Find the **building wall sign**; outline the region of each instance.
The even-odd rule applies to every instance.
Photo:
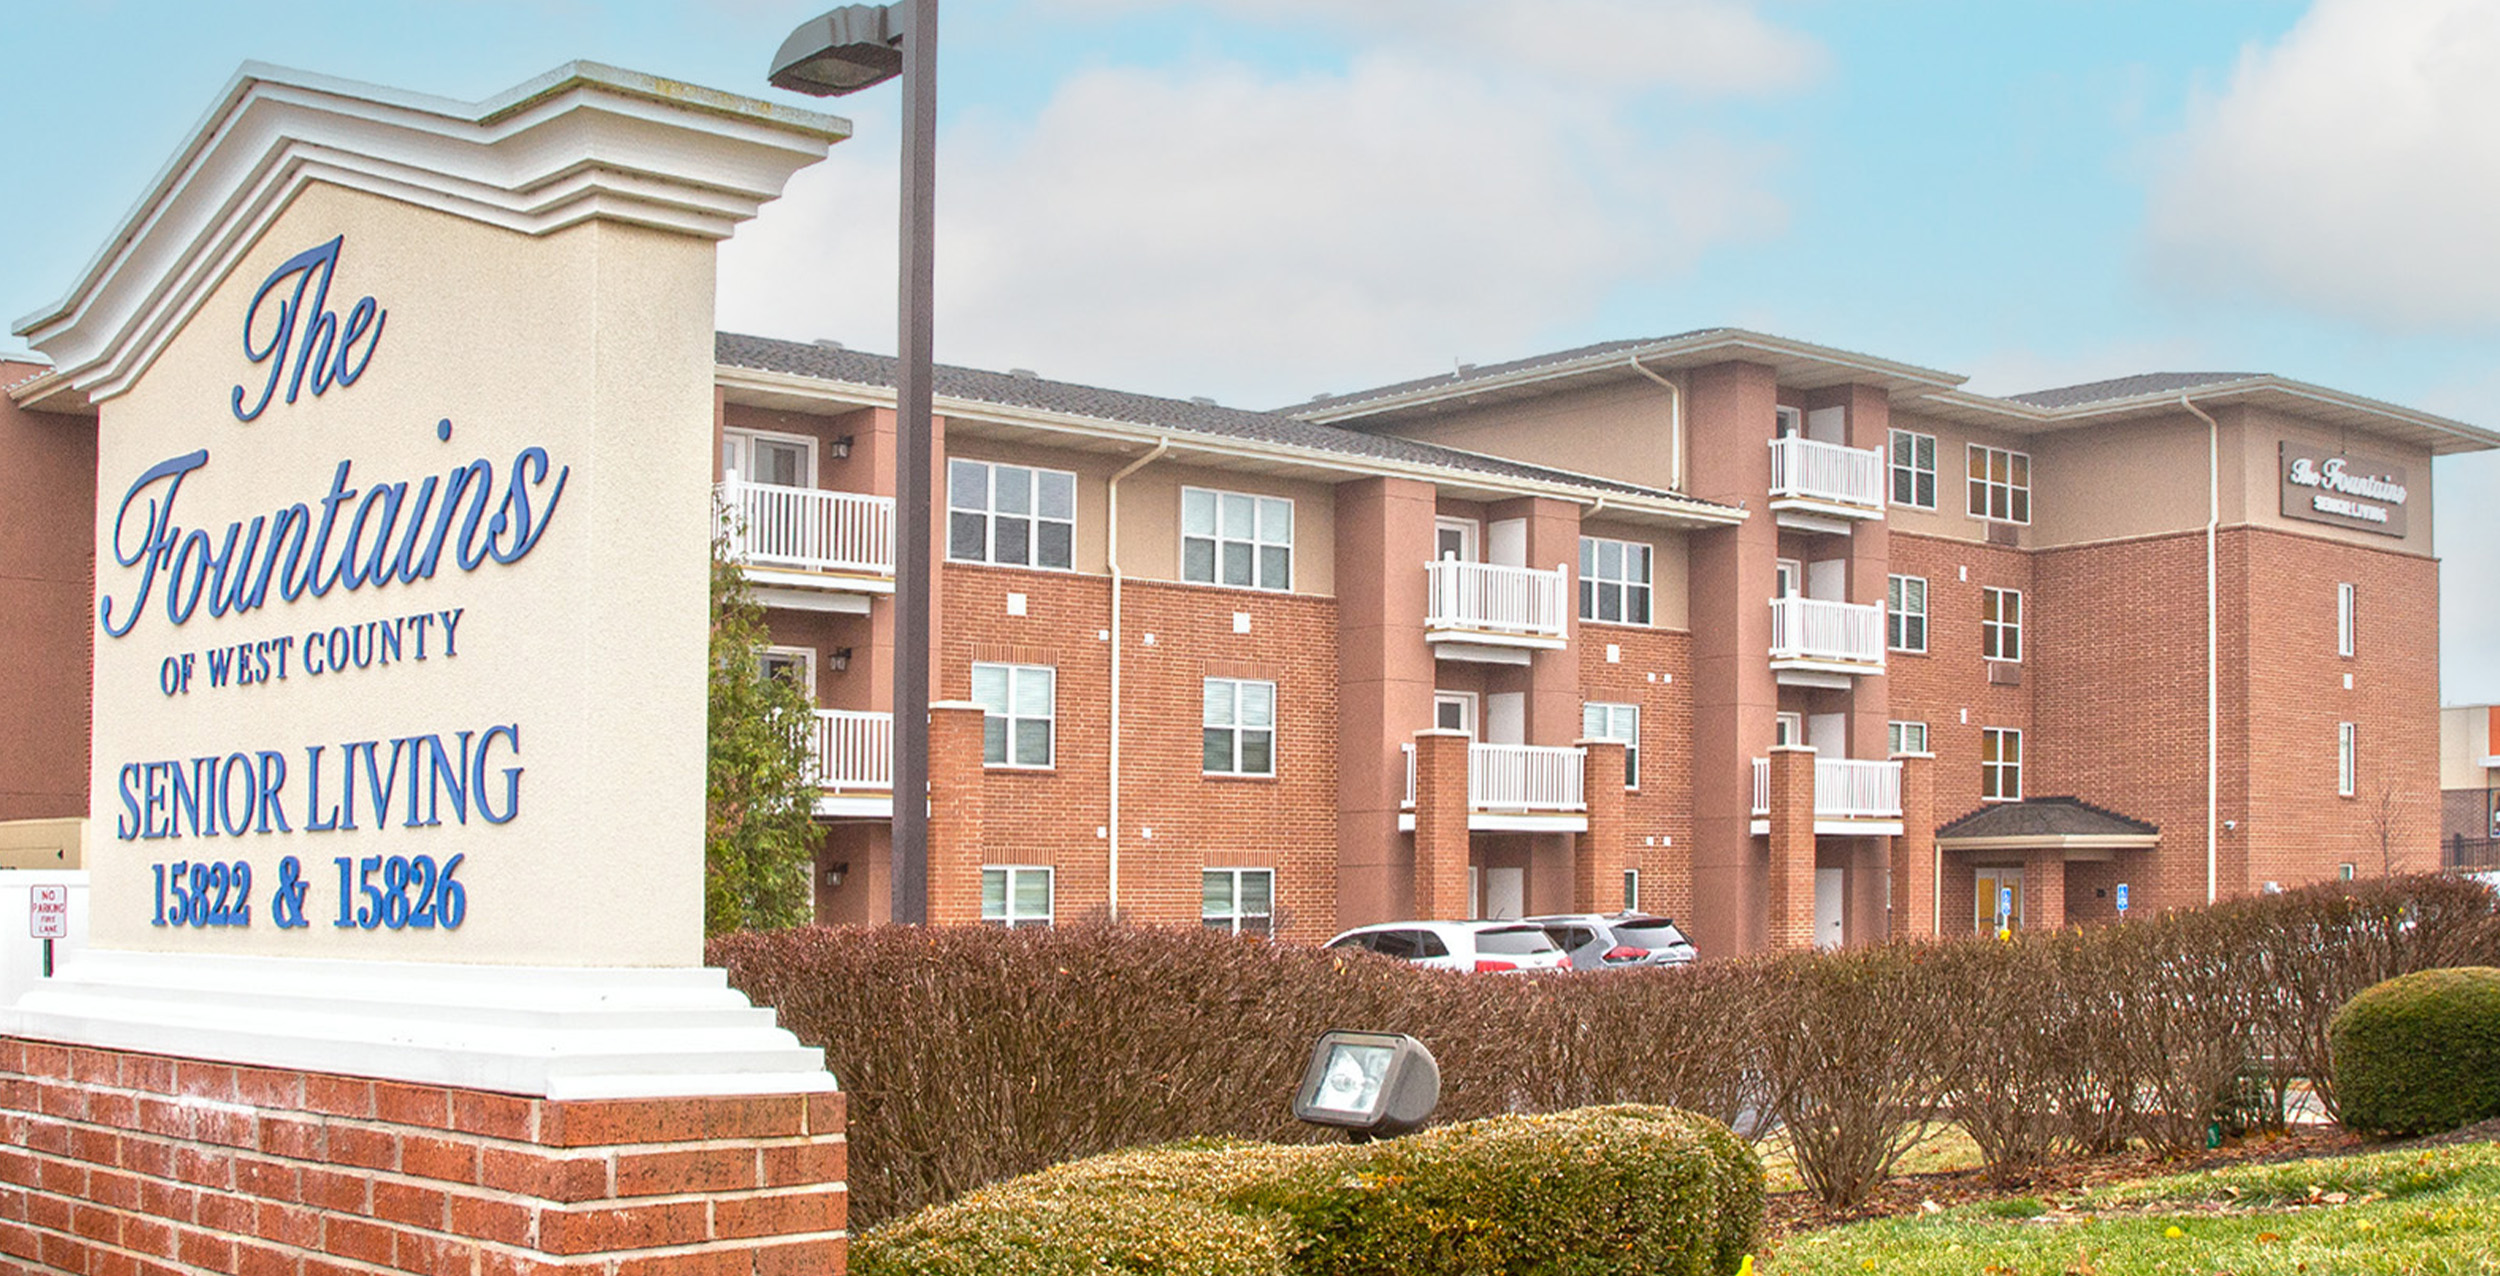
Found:
[[[94,763],[95,935],[102,947],[182,953],[609,967],[692,965],[699,959],[709,392],[710,242],[592,222],[543,236],[517,233],[360,192],[313,185],[277,214],[126,391],[99,403]]]
[[[2283,516],[2403,538],[2407,533],[2407,472],[2403,466],[2378,458],[2342,453],[2286,440],[2280,444],[2281,512]]]

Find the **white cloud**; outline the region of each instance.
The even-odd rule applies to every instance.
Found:
[[[2500,242],[2491,211],[2500,204],[2500,7],[2487,0],[2320,0],[2278,44],[2245,49],[2226,92],[2194,105],[2186,128],[2164,152],[2147,211],[2147,265],[2159,276],[2196,291],[2286,302],[2321,312],[2401,329],[2500,323]]]
[[[1502,0],[1202,0],[1202,5],[1236,18],[1285,25],[1341,40],[1352,39],[1458,58],[1478,67],[1596,80],[1611,85],[1638,88],[1668,86],[1705,94],[1759,94],[1791,90],[1812,81],[1827,65],[1824,50],[1811,39],[1763,19],[1752,0],[1545,0],[1533,6]],[[1159,0],[1057,0],[1060,9],[1100,13],[1164,7]]]
[[[1662,286],[1714,244],[1779,228],[1785,212],[1765,181],[1777,155],[1695,134],[1660,136],[1623,109],[1628,91],[1598,68],[1529,61],[1497,70],[1414,35],[1420,7],[1391,2],[1369,18],[1379,41],[1337,70],[1282,74],[1234,60],[1073,72],[1031,119],[966,114],[941,137],[938,350],[949,360],[1262,406],[1526,350],[1622,286]],[[893,195],[891,124],[862,113],[860,139],[808,174],[722,253],[722,325],[892,349]],[[1766,54],[1755,83],[1804,73]],[[1740,12],[1726,3],[1661,5],[1667,12]],[[1565,0],[1560,9],[1635,8],[1614,0]],[[1311,0],[1225,0],[1278,12]]]

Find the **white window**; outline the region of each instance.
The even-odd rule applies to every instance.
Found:
[[[1972,517],[2021,524],[2029,524],[2029,459],[2028,454],[1975,445],[1968,446],[1968,512]]]
[[[1203,771],[1209,774],[1274,776],[1275,772],[1275,685],[1272,681],[1208,678],[1203,683]]]
[[[1648,544],[1582,536],[1580,543],[1579,615],[1581,619],[1642,625],[1650,624],[1652,550]]]
[[[2022,647],[2022,597],[2019,591],[1983,588],[1983,614],[1982,619],[1983,657],[1989,660],[2020,662]]]
[[[1889,739],[1889,752],[1895,754],[1928,752],[1928,730],[1926,722],[1908,721],[1892,721],[1888,723]]]
[[[815,651],[811,648],[783,647],[765,647],[758,652],[758,670],[762,676],[787,678],[802,688],[812,703],[815,697]]]
[[[1626,869],[1623,873],[1623,912],[1634,913],[1639,912],[1639,871],[1635,869]]]
[[[2356,864],[2349,862],[2345,862],[2338,865],[2338,879],[2345,881],[2351,881],[2355,879],[2356,873]]]
[[[1293,502],[1285,499],[1193,488],[1182,488],[1182,578],[1187,581],[1280,591],[1291,589],[1292,565]]]
[[[1890,650],[1921,652],[1927,651],[1927,580],[1921,577],[1894,575],[1888,577],[1887,608],[1887,644]]]
[[[984,761],[993,766],[1048,768],[1054,763],[1055,670],[1051,667],[976,663],[971,669],[972,699],[985,710]]]
[[[1889,432],[1890,451],[1891,503],[1898,506],[1933,510],[1937,505],[1936,438],[1931,435],[1896,429]]]
[[[1792,712],[1780,712],[1775,715],[1775,745],[1786,746],[1796,746],[1804,743],[1804,722],[1801,714]]]
[[[982,919],[984,923],[1008,927],[1046,927],[1052,924],[1053,912],[1054,870],[1048,867],[1003,866],[983,868],[982,873]]]
[[[1477,561],[1477,521],[1470,519],[1441,517],[1436,519],[1434,556],[1436,560],[1470,562]]]
[[[1437,729],[1461,731],[1471,736],[1476,735],[1477,699],[1473,692],[1436,692],[1434,704],[1435,712],[1435,725]]]
[[[2021,731],[2008,729],[1983,728],[1982,753],[1983,774],[1982,797],[1984,801],[2020,801],[2022,796],[2021,771]]]
[[[2338,655],[2349,658],[2355,654],[2355,614],[2356,586],[2351,583],[2339,583],[2337,603],[2337,633]]]
[[[1584,704],[1583,738],[1621,740],[1626,744],[1625,786],[1636,791],[1639,787],[1639,706],[1631,704],[1588,702]]]
[[[1804,433],[1805,419],[1801,409],[1788,406],[1776,406],[1775,411],[1775,432],[1777,437],[1798,437]]]
[[[1069,569],[1073,566],[1073,533],[1075,517],[1075,477],[1071,472],[957,459],[949,462],[948,498],[949,520],[948,557],[958,561]]]
[[[1270,936],[1273,925],[1273,870],[1257,868],[1203,869],[1202,874],[1202,924],[1206,929]]]
[[[2338,723],[2338,792],[2340,796],[2353,797],[2356,791],[2356,724],[2349,722]]]
[[[815,487],[814,440],[805,436],[724,430],[722,436],[722,470],[725,480],[797,488]]]

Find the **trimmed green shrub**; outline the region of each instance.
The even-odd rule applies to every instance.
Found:
[[[1669,1109],[1626,1105],[1539,1116],[1502,1116],[1370,1144],[1297,1146],[1203,1141],[1109,1154],[992,1186],[861,1235],[851,1253],[858,1276],[1065,1276],[1133,1273],[1163,1276],[1409,1276],[1413,1273],[1725,1276],[1760,1242],[1763,1213],[1762,1171],[1749,1146],[1713,1121]]]
[[[2500,1115],[2500,968],[2475,966],[2422,971],[2392,979],[2365,990],[2337,1012],[2332,1027],[2333,1058],[2343,1121],[2353,1128],[2401,1136],[2450,1130]]]

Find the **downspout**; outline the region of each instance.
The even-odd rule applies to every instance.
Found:
[[[1628,359],[1629,366],[1667,390],[1670,396],[1671,410],[1670,422],[1671,474],[1670,491],[1683,492],[1683,453],[1681,398],[1680,387],[1643,365],[1636,355]]]
[[[2205,531],[2207,673],[2206,734],[2207,807],[2206,834],[2207,905],[2218,900],[2218,593],[2217,536],[2219,520],[2219,467],[2218,422],[2181,393],[2181,406],[2209,426],[2209,516]]]
[[[1107,893],[1109,921],[1117,922],[1120,870],[1121,808],[1122,585],[1124,577],[1119,560],[1119,486],[1122,480],[1169,452],[1172,443],[1168,436],[1158,440],[1155,447],[1111,476],[1107,484],[1107,567],[1111,578],[1109,699],[1110,709],[1107,848]]]

